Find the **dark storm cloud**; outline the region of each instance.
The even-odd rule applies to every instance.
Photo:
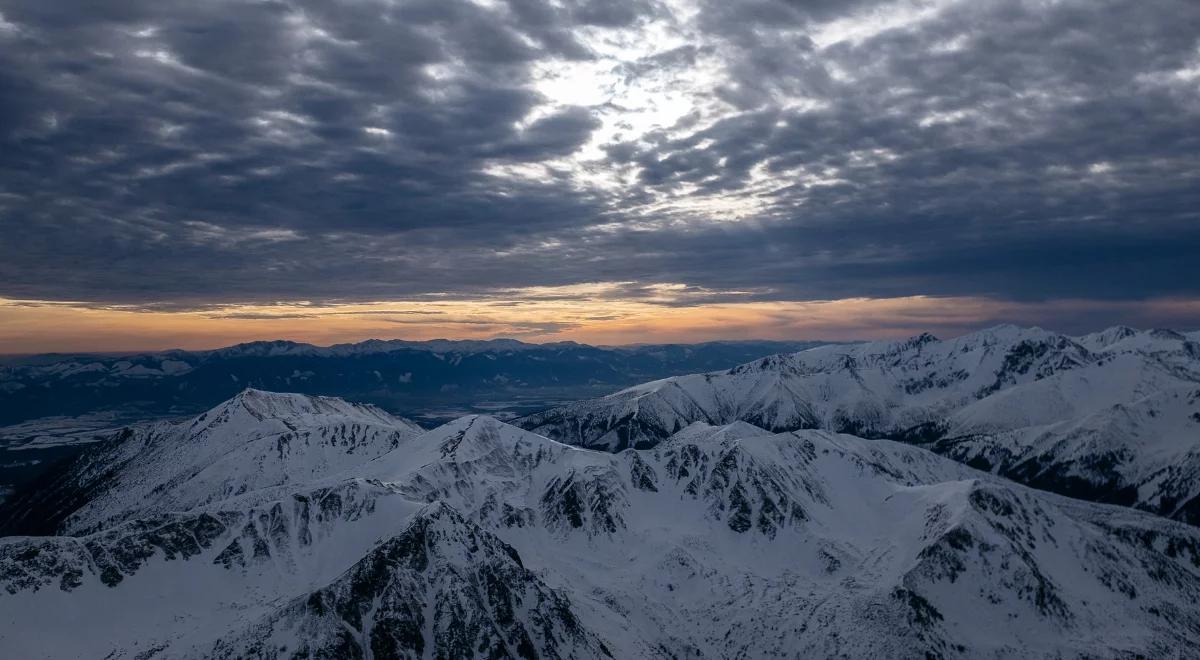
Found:
[[[754,222],[736,232],[723,227],[689,232],[667,260],[697,249],[706,257],[688,269],[679,258],[678,281],[717,287],[767,286],[775,297],[837,297],[849,295],[968,294],[1023,298],[1074,296],[1116,298],[1195,293],[1200,281],[1184,274],[1200,246],[1200,78],[1196,78],[1200,9],[1193,4],[1147,6],[1133,3],[1069,4],[1027,9],[1016,3],[965,3],[913,28],[888,31],[860,43],[842,43],[817,52],[801,37],[787,67],[760,46],[741,45],[760,8],[752,4],[746,20],[727,19],[737,93],[754,105],[700,131],[671,136],[663,132],[609,148],[610,158],[635,165],[642,183],[668,196],[681,189],[719,195],[744,191],[757,167],[780,180]],[[765,100],[794,93],[816,100],[816,107],[792,110]],[[835,81],[834,69],[851,81]]]
[[[385,2],[0,2],[0,297],[191,309],[234,302],[383,300],[440,294],[471,296],[520,287],[635,281],[620,294],[651,299],[663,296],[655,283],[677,283],[676,304],[753,299],[827,299],[847,296],[980,295],[1004,299],[1107,298],[1200,294],[1200,279],[1189,274],[1200,240],[1200,6],[1193,2],[963,2],[886,30],[840,41],[823,32],[832,21],[896,8],[867,2],[705,2],[689,24],[665,2],[480,3],[452,0]],[[620,134],[585,171],[627,173],[636,184],[602,188],[580,182],[561,161],[584,145],[621,106],[549,105],[534,85],[537,69],[596,59],[582,35],[597,30],[625,30],[656,23],[672,26],[691,40],[615,66],[623,81],[707,69],[713,78],[692,91],[698,107],[675,126]],[[541,176],[508,177],[499,172],[551,164]],[[745,205],[737,222],[717,200]]]

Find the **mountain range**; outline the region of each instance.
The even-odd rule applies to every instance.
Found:
[[[653,378],[730,367],[767,355],[811,347],[819,343],[754,341],[602,347],[572,343],[534,344],[502,339],[485,341],[430,341],[376,340],[325,347],[286,341],[255,342],[208,351],[171,351],[141,354],[50,354],[0,359],[0,500],[11,489],[36,477],[46,468],[78,451],[79,446],[110,437],[114,429],[149,419],[176,420],[196,415],[248,388],[333,396],[376,405],[430,426],[476,411],[507,419],[567,401],[594,396]]]
[[[583,398],[654,378],[729,367],[771,354],[800,350],[824,343],[756,341],[599,347],[568,342],[532,344],[510,339],[482,341],[434,341],[375,340],[324,347],[286,341],[253,342],[209,351],[170,351],[140,354],[49,354],[0,359],[0,425],[12,425],[40,418],[113,413],[121,420],[190,415],[207,409],[246,388],[335,396],[378,405],[401,414],[419,412],[438,422],[456,416],[428,412],[440,408],[464,408],[480,402],[497,410],[543,405],[544,401]]]
[[[0,505],[0,647],[16,658],[753,658],[766,657],[1019,658],[1188,658],[1200,644],[1200,530],[1188,507],[1199,490],[1191,460],[1200,447],[1196,335],[1117,328],[1079,338],[1006,325],[944,342],[924,334],[906,341],[820,347],[757,359],[729,370],[663,379],[508,422],[482,414],[465,415],[428,430],[367,403],[248,389],[188,419],[134,425],[88,447]]]
[[[167,433],[117,471],[131,476],[93,488],[95,470],[65,473],[59,486],[79,485],[83,494],[54,535],[0,538],[0,642],[18,657],[377,657],[725,658],[806,655],[857,657],[1164,657],[1189,652],[1200,639],[1200,529],[1129,509],[1084,503],[1020,486],[910,445],[814,430],[775,434],[749,424],[691,424],[652,448],[609,453],[565,445],[486,416],[467,416],[418,435],[404,420],[393,420],[391,433],[364,433],[345,443],[320,442],[321,429],[352,428],[366,414],[382,430],[390,421],[349,403],[251,391]],[[135,435],[88,451],[93,468],[113,455],[119,461],[147,442]],[[268,459],[267,441],[290,431],[311,439],[290,444],[286,461]],[[236,464],[227,480],[192,477]],[[232,452],[233,462],[216,460],[210,444]],[[353,447],[362,453],[354,460],[329,460]],[[194,450],[205,457],[182,462]]]
[[[609,451],[652,447],[694,421],[720,425],[741,420],[772,431],[823,429],[915,444],[972,466],[1046,490],[1097,501],[1128,505],[1193,523],[1200,523],[1200,338],[1168,330],[1137,331],[1120,327],[1077,338],[1039,329],[999,326],[943,342],[927,334],[904,341],[823,347],[768,357],[725,371],[668,378],[524,417],[515,424],[566,443]]]

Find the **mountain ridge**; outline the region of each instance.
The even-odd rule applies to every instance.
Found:
[[[122,658],[150,652],[170,657],[289,657],[296,653],[389,657],[430,654],[517,657],[534,648],[539,655],[569,657],[759,657],[783,653],[914,658],[1170,655],[1200,642],[1200,620],[1191,605],[1200,594],[1200,530],[1143,513],[1072,500],[1023,487],[908,445],[816,430],[771,434],[741,422],[718,427],[694,424],[652,449],[600,452],[565,445],[486,416],[473,414],[424,433],[367,462],[314,480],[248,492],[182,512],[153,513],[154,502],[133,518],[78,537],[11,537],[0,541],[0,635],[11,648],[59,658],[100,650]],[[77,621],[73,635],[38,636],[39,622]]]
[[[159,513],[190,508],[251,490],[315,479],[367,461],[424,432],[419,426],[368,404],[352,404],[337,398],[266,392],[248,388],[229,400],[187,421],[153,423],[125,428],[80,456],[0,505],[0,533],[55,533],[93,530],[128,518],[134,511]],[[89,495],[80,503],[78,493]]]
[[[254,342],[206,351],[169,351],[147,354],[34,356],[0,362],[0,425],[11,425],[40,417],[76,416],[111,410],[130,420],[196,414],[246,388],[348,397],[404,413],[414,408],[458,407],[477,401],[556,397],[560,400],[597,394],[597,387],[621,387],[657,377],[703,369],[732,366],[761,355],[815,345],[821,342],[782,342],[756,341],[650,345],[635,347],[597,347],[571,342],[531,344],[508,339],[484,341],[435,340],[424,342],[377,340],[323,347],[286,341]]]
[[[760,357],[725,370],[655,380],[518,421],[533,431],[486,414],[466,414],[427,430],[371,405],[249,388],[189,420],[138,425],[105,440],[42,481],[39,500],[23,493],[0,506],[4,530],[30,532],[30,521],[52,521],[53,536],[0,537],[0,640],[17,654],[50,657],[410,657],[715,658],[780,656],[950,658],[1173,657],[1200,646],[1200,530],[1188,516],[1200,486],[1200,347],[1185,333],[1115,328],[1075,338],[1032,327],[1000,326],[944,341],[925,333],[904,341],[822,347]]]
[[[1175,331],[1116,328],[1075,338],[1039,329],[1005,325],[943,341],[926,334],[905,341],[819,347],[796,353],[766,357],[728,370],[662,379],[520,418],[515,424],[572,444],[618,452],[627,447],[650,447],[696,421],[714,424],[743,421],[774,431],[820,427],[872,438],[888,438],[919,444],[960,461],[1057,492],[1132,505],[1191,522],[1200,522],[1200,355],[1200,344]],[[1113,449],[1082,466],[1072,449],[1123,423],[1124,435],[1108,434]]]

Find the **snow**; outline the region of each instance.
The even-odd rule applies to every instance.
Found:
[[[422,432],[419,426],[369,405],[352,404],[336,398],[262,392],[251,388],[187,422],[164,422],[131,429],[125,440],[105,449],[105,453],[95,460],[124,466],[109,483],[103,483],[103,493],[75,512],[66,522],[66,529],[76,532],[93,529],[140,514],[185,510],[257,489],[311,480],[366,462]]]
[[[1087,482],[1102,497],[1133,493],[1130,504],[1187,520],[1187,501],[1200,493],[1200,348],[1179,333],[1116,328],[1074,339],[1040,329],[999,326],[944,342],[926,334],[906,341],[823,347],[766,358],[727,371],[664,379],[520,420],[523,429],[486,415],[467,415],[428,431],[376,408],[332,398],[247,390],[190,421],[141,425],[88,452],[46,490],[49,500],[79,506],[62,524],[63,536],[0,538],[0,647],[15,657],[374,657],[405,652],[415,657],[511,656],[528,647],[544,658],[734,657],[912,657],[1015,658],[1188,656],[1200,643],[1200,528],[1130,508],[1071,499],[1008,481],[1006,474],[1043,486]],[[889,440],[925,423],[937,433]],[[252,351],[299,351],[304,345],[268,344]]]
[[[321,649],[345,630],[366,645],[372,632],[307,606],[316,592],[377,617],[406,601],[475,603],[463,611],[426,612],[425,639],[445,643],[441,630],[491,598],[462,579],[503,581],[506,593],[525,593],[516,622],[530,629],[537,617],[555,616],[538,604],[559,593],[581,630],[573,637],[561,621],[535,643],[573,657],[597,657],[600,642],[616,657],[653,657],[662,646],[703,658],[788,654],[904,657],[963,646],[950,655],[1043,657],[1186,651],[1200,636],[1147,611],[1186,613],[1200,591],[1199,530],[1152,516],[1074,501],[1018,486],[911,446],[813,430],[771,434],[741,422],[719,427],[693,424],[654,449],[608,453],[571,447],[483,416],[468,416],[415,437],[363,465],[273,492],[255,491],[162,519],[150,536],[134,521],[82,538],[0,540],[0,583],[7,588],[34,571],[24,549],[34,545],[45,555],[80,558],[81,586],[65,592],[54,584],[62,570],[47,570],[47,586],[0,598],[0,638],[20,655],[128,657],[162,645],[167,656],[234,657],[251,653],[262,641]],[[225,526],[194,555],[167,560],[161,546],[111,588],[100,583],[84,547],[122,549],[179,537],[165,531],[205,514]],[[411,536],[417,526],[428,530],[423,564],[378,564],[377,553]],[[360,581],[383,565],[396,572],[385,584]],[[216,561],[233,544],[240,544],[244,565]],[[252,538],[262,538],[267,550],[254,557]],[[738,523],[744,504],[750,525]]]
[[[1193,514],[1183,504],[1200,496],[1200,467],[1195,456],[1200,448],[1200,400],[1188,392],[1200,392],[1200,344],[1170,330],[1137,331],[1120,326],[1076,339],[1041,329],[1004,325],[942,341],[926,334],[901,342],[822,346],[798,353],[772,356],[723,372],[674,377],[643,384],[595,400],[578,402],[516,420],[518,425],[566,442],[607,451],[652,446],[691,423],[724,424],[741,420],[773,431],[818,428],[919,442],[956,459],[1067,491],[1075,487],[1063,479],[1077,476],[1098,489],[1133,487],[1143,494],[1133,504],[1200,523],[1200,505]],[[1115,472],[1080,470],[1074,465],[1083,459],[1116,460]],[[1163,480],[1161,472],[1174,465],[1185,474]],[[1130,408],[1138,410],[1139,423],[1122,423]],[[1108,426],[1121,429],[1120,433],[1103,431]],[[1032,460],[1044,466],[1032,471]]]

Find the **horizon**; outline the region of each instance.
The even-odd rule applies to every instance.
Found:
[[[76,350],[21,353],[0,353],[0,357],[13,358],[64,355],[128,356],[180,352],[203,353],[259,344],[283,343],[318,349],[327,349],[345,346],[355,346],[371,342],[402,342],[416,344],[427,344],[439,342],[465,343],[515,342],[527,345],[548,346],[563,344],[605,349],[629,349],[654,346],[720,344],[738,344],[803,343],[854,344],[878,341],[902,341],[930,333],[938,341],[949,340],[975,333],[1010,326],[1025,330],[1042,330],[1071,337],[1080,337],[1116,328],[1128,328],[1138,332],[1164,330],[1186,334],[1200,331],[1200,327],[1137,326],[1121,323],[1092,328],[1082,332],[1068,332],[1033,324],[1019,324],[1002,321],[949,334],[941,334],[924,330],[902,335],[883,337],[843,338],[835,339],[800,336],[784,338],[749,337],[687,341],[637,342],[618,344],[606,344],[554,339],[540,341],[528,338],[501,336],[466,338],[435,337],[423,339],[369,337],[352,341],[320,344],[278,337],[254,339],[227,344],[189,348],[178,347],[118,350]]]
[[[1195,2],[1133,3],[895,0],[846,3],[623,1],[413,0],[330,5],[299,0],[272,3],[39,3],[16,0],[0,10],[0,353],[197,349],[277,336],[321,345],[380,338],[489,337],[610,344],[688,342],[742,338],[888,339],[925,331],[947,336],[1004,321],[1076,332],[1119,324],[1142,327],[1200,327],[1200,278],[1187,276],[1200,249],[1200,93],[1200,7]]]

